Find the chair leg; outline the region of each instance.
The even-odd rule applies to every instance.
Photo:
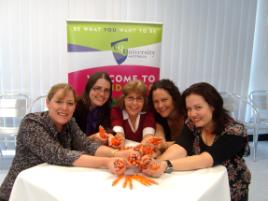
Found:
[[[254,129],[253,136],[253,160],[256,161],[257,149],[258,137],[258,133],[257,129]]]

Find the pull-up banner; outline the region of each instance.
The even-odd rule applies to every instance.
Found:
[[[107,22],[71,21],[67,21],[68,62],[69,68],[68,77],[68,81],[74,88],[79,95],[81,94],[87,81],[91,74],[101,71],[107,72],[110,76],[113,83],[113,97],[117,97],[121,94],[122,86],[131,79],[139,79],[144,81],[148,87],[154,82],[159,79],[160,69],[160,56],[162,33],[162,24],[158,23],[145,23]]]

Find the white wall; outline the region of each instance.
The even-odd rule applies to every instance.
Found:
[[[268,1],[266,0],[259,0],[258,2],[257,11],[256,26],[254,40],[254,46],[251,72],[249,92],[253,90],[268,90]]]
[[[163,22],[164,26],[162,45],[161,68],[161,78],[170,78],[183,90],[194,82],[205,81],[212,83],[221,91],[228,91],[246,95],[248,91],[255,23],[257,0],[134,0],[25,0],[0,0],[0,94],[9,91],[16,91],[25,92],[32,98],[44,94],[55,83],[67,81],[67,71],[66,20],[73,19],[135,21]]]

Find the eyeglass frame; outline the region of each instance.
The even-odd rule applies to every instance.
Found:
[[[106,88],[103,88],[99,86],[94,86],[96,87],[92,87],[92,90],[96,93],[101,94],[102,93],[107,96],[110,95],[110,89]]]
[[[125,96],[124,99],[129,102],[132,102],[132,104],[135,100],[137,103],[141,103],[145,102],[145,98],[142,96],[132,97],[134,96]]]

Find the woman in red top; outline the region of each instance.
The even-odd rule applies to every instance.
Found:
[[[116,106],[112,108],[111,115],[111,123],[113,130],[117,136],[121,136],[123,139],[127,139],[135,141],[140,142],[146,138],[154,135],[155,131],[155,122],[153,114],[150,112],[146,111],[147,101],[147,88],[143,81],[137,80],[132,80],[127,83],[123,88],[122,93],[123,93]]]

